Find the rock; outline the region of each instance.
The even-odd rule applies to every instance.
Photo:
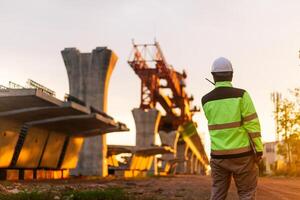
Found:
[[[7,190],[4,186],[0,185],[0,192],[3,192],[1,193],[6,192],[7,192]]]
[[[134,194],[139,195],[140,195],[144,194],[144,190],[140,189],[141,190],[134,191]]]
[[[163,191],[163,189],[161,188],[159,188],[153,191],[156,193],[162,193]]]
[[[10,193],[15,194],[16,194],[20,192],[21,191],[15,188],[7,191]]]
[[[60,200],[60,197],[56,195],[55,197],[54,195],[54,200]]]
[[[13,190],[15,187],[11,185],[5,187],[7,188],[5,189],[9,190]]]
[[[126,182],[125,184],[129,186],[136,186],[137,184],[133,182]]]

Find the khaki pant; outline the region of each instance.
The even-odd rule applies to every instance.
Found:
[[[246,156],[246,157],[227,159],[211,159],[210,163],[211,169],[212,183],[211,200],[222,200],[226,199],[227,193],[230,186],[232,175],[235,182],[240,200],[251,200],[255,199],[256,188],[257,184],[258,168],[254,160],[254,156]]]

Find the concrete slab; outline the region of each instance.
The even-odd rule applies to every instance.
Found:
[[[59,106],[53,107],[55,106],[36,107],[20,109],[2,112],[0,112],[0,120],[4,118],[7,119],[12,119],[21,123],[31,122],[34,121],[53,118],[67,116],[81,115],[86,114],[90,114],[90,109],[88,108],[72,102],[66,102],[62,104],[62,106],[57,107]],[[1,101],[1,96],[0,99]]]
[[[129,129],[128,129],[126,125],[122,123],[118,122],[116,122],[116,125],[112,127],[110,126],[104,127],[100,129],[96,129],[92,130],[84,131],[72,134],[75,137],[91,137],[108,133],[115,132],[123,132],[131,130]]]
[[[135,146],[117,145],[108,145],[108,155],[117,155],[123,153],[133,153],[139,155],[147,156],[163,154],[174,154],[174,149],[168,146],[157,146],[145,148],[138,148]]]
[[[36,107],[53,106],[58,106],[62,105],[63,102],[54,97],[48,95],[37,89],[6,89],[4,90],[0,90],[0,112],[2,112],[20,109]]]
[[[117,123],[113,120],[110,119],[94,113],[94,114],[87,115],[69,116],[59,117],[50,119],[40,120],[27,123],[30,126],[34,126],[52,131],[60,132],[63,133],[71,135],[77,135],[82,136],[82,132],[87,132],[92,130],[93,131],[97,129],[100,130],[105,130],[109,128],[115,128],[117,127]],[[100,135],[103,132],[99,132]]]
[[[174,149],[170,147],[166,146],[162,146],[164,147],[156,147],[142,148],[135,151],[135,154],[140,155],[150,156],[150,155],[167,154],[169,153],[172,154],[174,153]]]
[[[135,146],[118,145],[108,145],[108,156],[121,154],[122,153],[130,153],[134,152]]]

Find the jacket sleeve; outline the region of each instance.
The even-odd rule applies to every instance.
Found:
[[[241,111],[243,123],[243,127],[245,128],[253,142],[255,146],[257,154],[260,155],[262,155],[263,149],[263,145],[261,137],[261,129],[259,120],[254,105],[250,96],[248,92],[245,92],[243,95],[241,105]]]

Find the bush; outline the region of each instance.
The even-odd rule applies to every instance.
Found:
[[[120,189],[115,188],[113,189],[100,190],[84,191],[79,191],[69,192],[64,194],[64,197],[69,200],[128,200],[130,199],[128,195],[124,193],[124,191]]]
[[[52,192],[47,193],[43,192],[22,192],[15,194],[0,194],[0,200],[51,200],[55,199],[55,196],[59,196],[61,200],[128,200],[133,199],[121,189],[115,188],[110,188],[108,189],[102,190],[80,191],[74,191],[64,192],[59,195],[51,193]]]

